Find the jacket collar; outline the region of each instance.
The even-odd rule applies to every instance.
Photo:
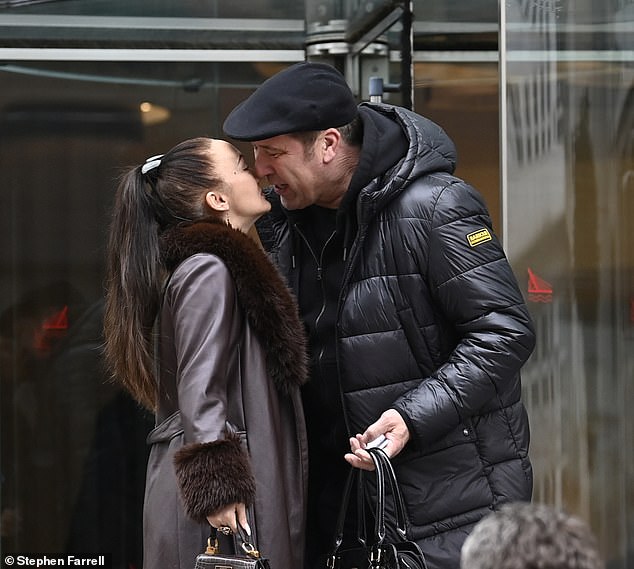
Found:
[[[266,354],[267,369],[277,388],[286,393],[294,386],[302,385],[307,379],[307,354],[304,328],[300,320],[295,299],[278,271],[260,247],[245,234],[215,219],[207,219],[195,223],[168,228],[161,236],[161,255],[166,267],[170,273],[185,259],[198,253],[209,253],[217,256],[223,260],[234,280],[239,301]]]

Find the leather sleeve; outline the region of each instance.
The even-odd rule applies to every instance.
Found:
[[[229,360],[235,356],[238,348],[233,329],[237,316],[234,283],[226,267],[219,258],[205,253],[188,258],[176,268],[166,292],[166,301],[170,305],[174,328],[174,340],[177,362],[177,390],[186,443],[207,442],[223,437],[226,417]]]
[[[255,492],[255,485],[248,455],[238,438],[225,432],[227,413],[227,384],[233,380],[228,370],[237,369],[231,363],[231,359],[237,357],[239,350],[235,327],[241,315],[237,308],[234,283],[225,265],[216,256],[200,253],[189,258],[176,268],[166,292],[166,300],[170,305],[174,327],[174,338],[177,361],[178,397],[186,445],[175,455],[175,468],[181,494],[188,515],[203,524],[207,516],[227,505],[237,502],[252,503]]]

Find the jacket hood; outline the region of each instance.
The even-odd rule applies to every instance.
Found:
[[[363,141],[358,166],[348,189],[339,207],[337,227],[345,226],[344,248],[349,248],[357,223],[366,223],[390,201],[407,188],[416,179],[432,173],[455,173],[457,154],[454,143],[440,126],[429,119],[403,108],[380,103],[360,103],[359,111],[364,127]],[[281,205],[279,197],[269,188],[266,193],[273,209],[257,223],[260,237],[266,249],[276,255],[275,233],[287,220],[291,220],[291,225],[305,217],[305,210],[287,210]],[[356,214],[348,215],[356,202],[361,206],[361,218],[357,219]]]
[[[162,259],[168,271],[172,272],[183,261],[194,254],[207,253],[215,255],[222,259],[234,279],[239,302],[246,314],[248,321],[261,343],[266,354],[267,369],[276,386],[284,393],[288,393],[293,386],[302,385],[307,379],[307,356],[305,332],[299,316],[296,301],[279,272],[255,242],[245,234],[215,219],[207,219],[192,224],[172,227],[161,234],[160,242]]]
[[[392,125],[391,129],[384,125],[380,130],[373,128],[368,132],[378,132],[382,135],[371,138],[364,136],[361,161],[368,152],[378,156],[390,156],[395,146],[399,144],[397,136],[406,140],[404,155],[383,174],[378,173],[361,190],[362,200],[377,209],[405,189],[414,180],[431,173],[442,172],[451,174],[455,171],[457,156],[455,145],[442,128],[431,120],[401,107],[374,103],[363,103],[358,107],[366,125],[370,120],[373,124],[388,123]]]

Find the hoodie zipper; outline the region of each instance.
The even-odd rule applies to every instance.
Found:
[[[325,250],[328,246],[336,234],[336,230],[333,231],[324,244],[320,252],[320,254],[318,257],[317,255],[306,237],[297,224],[295,224],[294,228],[297,233],[302,239],[306,245],[317,266],[317,280],[320,281],[322,280],[323,266],[323,258]],[[322,289],[323,291],[323,284]]]
[[[319,256],[318,256],[308,240],[296,223],[294,228],[303,241],[314,260],[317,266],[317,273],[316,278],[320,283],[322,294],[322,306],[314,322],[316,334],[319,329],[320,321],[326,309],[326,292],[324,288],[324,284],[322,279],[323,271],[323,257],[326,249],[336,234],[336,228],[331,234],[326,241],[321,249]],[[320,369],[324,353],[324,349],[323,346],[317,358]]]
[[[351,273],[353,260],[357,255],[359,249],[358,242],[364,232],[359,224],[352,247],[348,248],[348,242],[349,236],[347,230],[344,245],[343,257],[344,265],[344,271],[339,295],[337,299],[337,304],[335,328],[334,334],[337,335],[337,322],[339,322],[340,314],[343,302],[343,291]],[[318,257],[308,240],[299,227],[295,222],[292,227],[306,245],[317,266],[317,280],[321,282],[322,276],[322,264],[324,251],[336,234],[336,228],[326,241]],[[348,417],[345,408],[345,403],[339,378],[338,381],[338,389],[345,428],[351,437],[351,431]],[[325,311],[326,305],[326,300],[323,282],[321,284],[323,301],[321,309],[315,320],[315,330],[318,330],[320,319]],[[339,360],[339,346],[337,341],[335,341],[335,358],[337,369],[337,375],[340,379]],[[317,358],[317,363],[321,369],[322,360],[324,353],[323,346]],[[357,214],[359,220],[362,208],[361,203],[357,203]],[[295,268],[294,254],[293,256],[293,268]]]

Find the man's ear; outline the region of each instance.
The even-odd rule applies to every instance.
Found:
[[[324,131],[320,137],[320,142],[323,159],[323,161],[327,163],[333,160],[339,147],[341,140],[341,134],[337,129],[331,128]]]
[[[229,204],[226,196],[224,193],[217,191],[210,191],[205,195],[205,200],[207,204],[212,210],[221,212],[229,210]]]

